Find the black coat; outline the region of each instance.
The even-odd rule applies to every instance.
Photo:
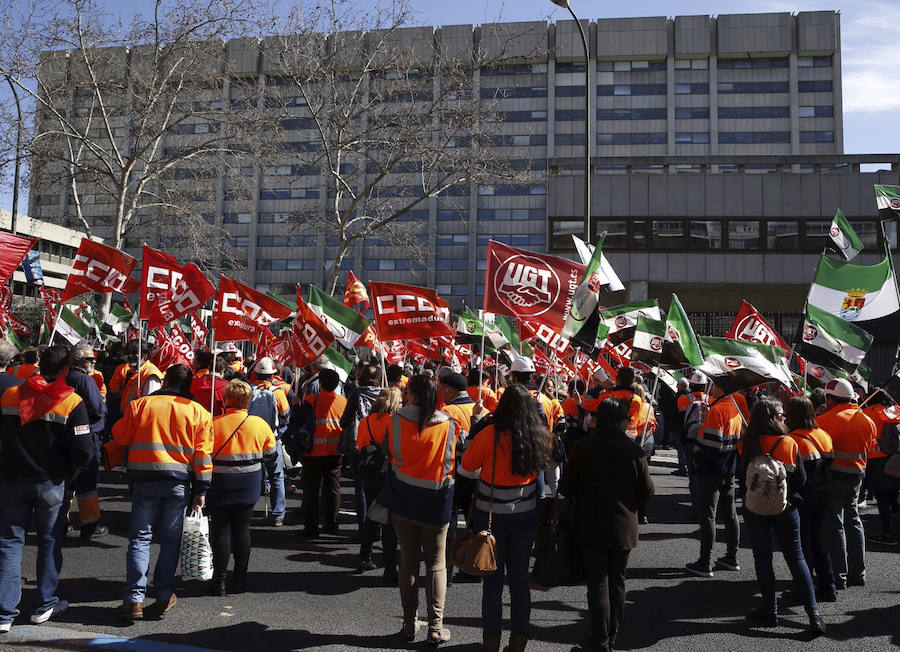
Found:
[[[640,447],[628,439],[622,431],[602,434],[595,431],[575,444],[559,483],[559,493],[574,499],[573,525],[577,542],[582,548],[615,551],[631,550],[638,544],[638,528],[637,513],[638,505],[645,503],[654,492],[646,456]]]

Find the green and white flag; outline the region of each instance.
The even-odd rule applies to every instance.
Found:
[[[125,332],[134,315],[123,306],[115,303],[111,305],[109,313],[105,317],[101,326],[104,325],[115,335],[120,335]]]
[[[803,325],[802,338],[798,348],[798,353],[809,361],[830,367],[835,367],[852,374],[865,357],[873,341],[873,336],[864,330],[811,304],[807,309]]]
[[[832,315],[857,323],[865,322],[893,315],[900,310],[900,303],[890,251],[885,247],[885,259],[874,265],[861,265],[835,260],[823,255],[820,259],[807,300],[808,305],[817,307]]]
[[[18,336],[14,331],[11,325],[7,325],[6,332],[2,336],[20,352],[25,348],[25,346],[18,337]]]
[[[609,328],[608,335],[612,335],[620,331],[636,327],[638,317],[643,317],[655,320],[661,320],[661,315],[657,298],[644,301],[621,305],[599,311],[601,322]]]
[[[827,244],[829,250],[841,256],[845,262],[851,260],[864,248],[862,242],[839,208],[835,214],[829,233],[830,238]]]
[[[884,217],[895,217],[900,214],[900,186],[886,185],[881,185],[875,184],[874,189],[876,200],[876,204],[880,214]]]
[[[504,332],[490,320],[495,316],[488,313],[487,324],[482,317],[482,311],[477,314],[464,306],[457,319],[456,342],[470,344],[475,343],[480,344],[483,333],[485,340],[485,348],[488,352],[492,349],[505,349],[511,346],[510,341]]]
[[[625,287],[617,275],[606,257],[601,252],[600,256],[599,279],[608,292],[617,292],[625,289]],[[583,264],[588,265],[596,252],[595,247],[585,242],[581,239],[572,235],[576,250]]]
[[[518,328],[511,318],[505,315],[495,315],[495,326],[503,335],[509,343],[509,348],[522,356],[532,357],[533,353],[533,349],[530,344],[521,340]]]
[[[67,307],[63,306],[58,314],[57,334],[73,345],[86,340],[89,336],[91,330],[89,325],[76,315]]]
[[[599,295],[602,289],[609,285],[609,280],[602,269],[602,243],[605,236],[605,231],[601,236],[590,258],[586,263],[586,269],[572,298],[572,305],[561,332],[562,336],[571,340],[575,338],[581,330],[588,326],[590,318],[595,315],[599,301]]]
[[[706,337],[702,336],[698,339],[705,356],[704,363],[697,368],[713,379],[727,394],[768,382],[778,382],[790,388],[792,386],[791,373],[784,357],[786,353],[782,348],[747,341],[718,337]]]
[[[813,388],[826,386],[831,380],[842,378],[846,379],[859,386],[865,391],[869,392],[869,386],[868,381],[870,370],[866,365],[860,364],[856,372],[848,374],[839,369],[807,361],[805,371],[807,379]]]
[[[662,355],[666,332],[666,322],[639,316],[636,321],[636,325],[632,344],[631,361],[635,362],[639,361],[654,367],[658,364]]]
[[[327,358],[330,367],[336,371],[340,378],[341,382],[346,382],[352,367],[352,363],[333,346],[329,346],[324,353],[322,357]]]
[[[339,301],[323,292],[316,287],[311,285],[309,289],[309,297],[307,302],[310,308],[322,321],[335,337],[336,341],[351,350],[359,338],[366,330],[371,322],[359,313],[345,306]]]
[[[673,293],[665,322],[666,326],[662,359],[663,364],[674,367],[697,366],[703,362],[703,356],[695,333],[686,313],[677,296]]]

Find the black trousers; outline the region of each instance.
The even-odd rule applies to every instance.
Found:
[[[320,521],[324,521],[324,527],[331,527],[337,525],[340,502],[340,484],[342,456],[303,456],[303,478],[304,490],[303,503],[305,507],[305,526],[310,529],[318,530]],[[324,510],[319,506],[324,502]]]
[[[251,547],[250,526],[254,505],[231,505],[229,506],[210,507],[209,512],[211,517],[210,530],[210,542],[213,553],[214,579],[224,579],[226,574],[230,556],[233,554],[235,560],[234,569],[235,577],[242,577],[247,573]]]
[[[590,640],[592,650],[607,652],[614,642],[623,621],[626,597],[625,574],[630,551],[606,550],[582,548],[582,554],[586,572],[587,594],[591,629]]]

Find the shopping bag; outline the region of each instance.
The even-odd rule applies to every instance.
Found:
[[[532,572],[532,579],[535,584],[545,587],[572,585],[583,583],[585,575],[580,552],[576,544],[568,516],[571,510],[571,500],[558,498],[556,523],[551,517],[553,498],[540,500],[538,527],[535,542],[535,561]]]
[[[202,510],[197,509],[184,518],[180,555],[180,563],[182,580],[192,579],[211,580],[213,575],[212,551],[209,541],[209,526],[207,517],[203,515]]]

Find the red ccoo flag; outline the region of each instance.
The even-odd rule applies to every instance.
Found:
[[[557,330],[561,329],[571,308],[573,297],[585,272],[585,266],[563,258],[516,249],[491,240],[488,247],[485,283],[485,296],[484,311],[507,315],[547,325]]]
[[[273,298],[230,278],[222,276],[216,300],[216,306],[213,316],[213,327],[216,331],[216,341],[231,341],[248,340],[256,342],[272,337],[268,326],[289,317],[292,309]]]
[[[449,310],[445,301],[440,298],[435,290],[394,283],[371,282],[370,286],[378,335],[383,340],[404,340],[444,336],[455,337],[455,330],[448,324]]]
[[[90,292],[103,293],[120,292],[125,294],[135,291],[140,284],[130,276],[138,261],[134,258],[113,248],[93,241],[83,237],[61,300],[65,302],[74,297]]]
[[[343,303],[348,307],[352,307],[360,303],[364,303],[367,310],[370,306],[370,300],[364,284],[356,277],[352,271],[349,271],[347,281]]]
[[[141,296],[140,306],[141,318],[148,320],[148,328],[152,329],[164,324],[170,323],[192,311],[203,306],[215,292],[215,288],[195,264],[179,265],[176,259],[168,254],[145,246],[142,267]]]
[[[330,345],[335,341],[335,337],[328,328],[303,300],[298,285],[297,294],[297,306],[296,317],[290,333],[290,351],[293,361],[298,368],[307,366],[323,355]]]
[[[0,233],[0,285],[5,285],[16,269],[21,264],[25,257],[39,239],[20,236],[10,233]]]

